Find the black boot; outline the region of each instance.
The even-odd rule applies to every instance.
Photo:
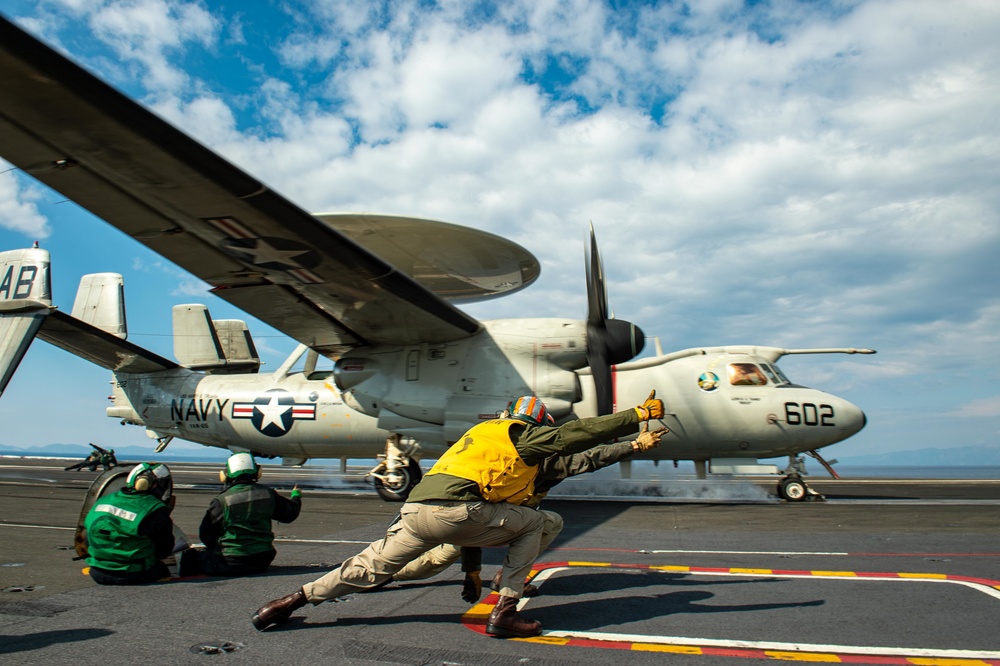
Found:
[[[259,609],[252,617],[252,621],[257,630],[262,631],[272,625],[279,625],[287,622],[293,612],[306,604],[307,600],[304,592],[301,588],[295,592],[282,598],[270,601]]]
[[[486,633],[495,636],[507,638],[512,637],[525,638],[539,635],[542,631],[541,623],[521,616],[516,609],[518,599],[513,597],[501,596],[487,620]]]
[[[523,597],[536,597],[539,593],[539,589],[534,585],[526,582],[522,594]],[[501,588],[501,583],[502,569],[500,569],[493,578],[490,586],[492,591],[499,592]]]

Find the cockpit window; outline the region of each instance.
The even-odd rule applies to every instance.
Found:
[[[728,365],[728,373],[731,385],[738,385],[761,386],[767,384],[767,379],[756,364],[750,363],[732,363]]]
[[[778,378],[771,366],[765,363],[761,363],[760,366],[763,370],[772,383],[777,384],[781,383]]]
[[[775,383],[791,383],[790,381],[777,365],[772,365],[773,369],[777,376],[780,381]]]

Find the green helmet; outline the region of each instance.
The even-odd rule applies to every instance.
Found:
[[[132,469],[126,477],[125,488],[134,492],[144,493],[148,492],[161,499],[168,495],[172,490],[172,476],[170,470],[164,463],[146,462],[138,465]]]
[[[238,452],[229,457],[224,471],[220,473],[223,482],[235,480],[237,478],[246,475],[252,475],[255,479],[259,478],[261,470],[255,461],[253,455],[248,452]]]

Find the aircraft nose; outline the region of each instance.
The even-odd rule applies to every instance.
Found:
[[[845,431],[845,436],[851,436],[862,430],[867,425],[867,416],[859,407],[848,401],[842,400],[841,412],[842,416],[842,427]]]

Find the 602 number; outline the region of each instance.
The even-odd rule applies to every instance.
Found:
[[[833,406],[825,404],[817,405],[810,403],[785,402],[785,409],[786,423],[790,425],[825,426],[835,427]]]

